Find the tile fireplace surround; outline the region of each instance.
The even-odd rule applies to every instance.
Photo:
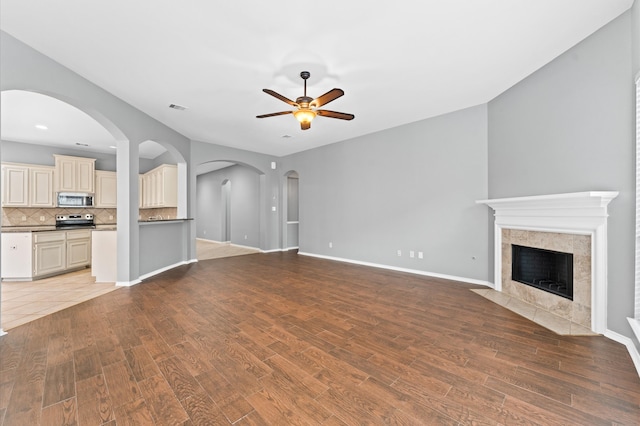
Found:
[[[607,283],[607,206],[619,193],[611,191],[587,192],[499,199],[481,200],[476,203],[488,205],[495,210],[494,255],[495,290],[516,299],[566,319],[586,330],[602,334],[606,331]],[[569,300],[511,280],[511,244],[516,244],[565,252],[574,254],[574,301]]]

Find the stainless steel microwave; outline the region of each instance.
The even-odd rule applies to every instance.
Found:
[[[93,207],[94,195],[89,193],[81,193],[59,192],[57,195],[57,207],[73,207],[80,208]]]

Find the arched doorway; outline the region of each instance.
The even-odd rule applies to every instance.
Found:
[[[199,164],[196,169],[196,244],[197,258],[201,260],[259,252],[262,239],[261,230],[263,215],[261,200],[264,184],[264,174],[254,167],[240,162],[225,160],[217,160]]]
[[[112,122],[99,112],[76,100],[53,93],[44,93],[28,90],[12,89],[2,91],[2,160],[23,164],[23,168],[29,172],[36,169],[40,174],[32,173],[42,178],[38,184],[39,191],[48,192],[47,198],[54,201],[27,206],[30,214],[18,219],[21,226],[55,226],[56,214],[80,213],[74,209],[57,207],[55,193],[54,155],[92,159],[96,171],[116,174],[117,152],[114,148],[120,143],[128,143],[127,137]],[[74,281],[70,284],[63,274],[44,279],[51,296],[40,301],[39,312],[26,312],[0,325],[4,328],[12,328],[25,320],[32,320],[40,316],[40,312],[55,312],[81,297],[87,284],[92,284],[94,289],[115,290],[113,283],[95,283],[91,268],[74,272]],[[114,223],[116,214],[115,206],[107,205],[114,202],[111,191],[102,192],[96,181],[95,207],[86,211],[95,215],[95,224]],[[72,248],[78,256],[91,258],[91,239],[87,242],[61,245],[58,253],[68,252]],[[7,291],[12,284],[7,280],[0,284]],[[0,300],[0,310],[6,310],[5,300]],[[60,262],[58,272],[64,272],[64,263]],[[74,299],[66,299],[72,294],[76,295]],[[106,198],[101,200],[100,195],[108,194]],[[16,214],[2,214],[8,218]],[[98,295],[88,290],[87,294]],[[10,227],[11,222],[2,224]]]

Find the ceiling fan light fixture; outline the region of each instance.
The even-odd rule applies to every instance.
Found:
[[[316,117],[316,113],[312,110],[308,109],[300,109],[298,110],[293,112],[293,113],[295,117],[301,124],[304,123],[311,123],[312,120]]]

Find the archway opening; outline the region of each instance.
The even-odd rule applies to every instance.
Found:
[[[20,215],[3,211],[3,219],[15,218],[22,225],[51,228],[57,234],[64,232],[55,228],[57,215],[93,214],[96,226],[115,222],[116,215],[114,185],[100,185],[108,181],[99,181],[95,171],[115,174],[117,161],[117,144],[129,142],[121,130],[101,113],[79,101],[58,94],[16,89],[2,91],[1,98],[2,161],[22,164],[30,183],[26,186],[26,205]],[[62,298],[71,294],[68,281],[63,274],[74,269],[76,278],[73,282],[77,284],[78,298],[87,284],[92,284],[94,289],[102,287],[109,291],[115,289],[113,282],[96,283],[92,257],[99,254],[92,247],[92,239],[88,237],[61,244],[58,252],[60,261],[55,267],[54,275],[46,279],[48,289],[53,293],[60,292],[57,296],[48,298],[42,302],[52,304],[43,311],[55,312],[58,301],[66,303],[65,308],[72,300]],[[63,207],[57,205],[57,179],[55,154],[77,159],[79,179],[78,187],[94,188],[85,192],[94,192],[94,204],[91,208]],[[1,323],[2,328],[10,329],[20,323]],[[38,279],[44,277],[30,269],[31,279]],[[91,234],[90,229],[75,233],[74,237]],[[34,319],[38,316],[27,312],[23,317]],[[0,285],[8,285],[10,280],[5,280]],[[3,220],[2,226],[12,226]],[[4,264],[2,270],[4,279],[6,269]],[[21,253],[26,256],[34,250]],[[34,191],[38,193],[38,197],[32,197]],[[1,308],[6,309],[3,299]],[[20,263],[24,264],[26,259],[20,259]]]

